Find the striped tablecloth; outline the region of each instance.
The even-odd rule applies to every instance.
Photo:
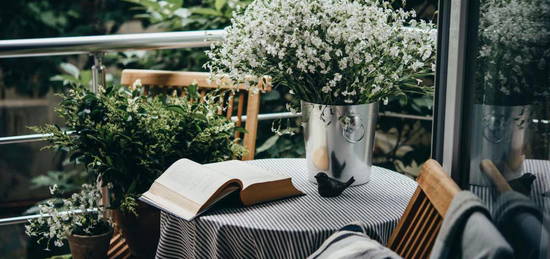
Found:
[[[530,197],[539,208],[547,213],[550,213],[550,160],[535,160],[527,159],[523,165],[523,172],[528,172],[535,175],[536,179],[533,183]],[[473,185],[470,185],[470,190],[477,195],[484,201],[488,208],[492,211],[494,206],[495,200],[498,194],[498,193],[495,187],[489,187]]]
[[[350,187],[341,196],[333,198],[321,198],[317,192],[317,186],[306,179],[305,159],[267,159],[248,162],[274,172],[291,176],[295,186],[307,195],[242,208],[220,209],[210,211],[190,222],[163,212],[161,218],[161,235],[157,251],[156,258],[304,258],[317,249],[326,238],[336,230],[353,221],[364,221],[369,227],[370,236],[385,244],[407,205],[417,185],[412,179],[393,171],[373,166],[370,182],[360,186]]]

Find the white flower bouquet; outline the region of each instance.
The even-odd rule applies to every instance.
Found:
[[[49,249],[51,243],[58,247],[63,246],[63,240],[66,240],[68,236],[74,234],[88,236],[97,235],[106,233],[112,229],[111,224],[108,218],[104,217],[104,208],[98,203],[101,199],[101,193],[97,187],[89,184],[83,184],[81,192],[72,194],[68,199],[62,199],[62,204],[58,205],[51,199],[39,205],[40,214],[40,218],[29,220],[29,224],[25,226],[27,235],[31,237],[36,237],[38,243],[46,245],[46,249]],[[52,195],[57,196],[57,188],[55,185],[49,189]]]
[[[246,85],[253,85],[266,76],[272,77],[274,85],[286,85],[292,94],[307,102],[333,105],[362,104],[380,101],[389,97],[411,93],[428,93],[432,91],[432,87],[422,84],[422,79],[432,75],[435,68],[435,32],[433,24],[415,20],[415,13],[397,9],[392,9],[389,3],[375,0],[369,1],[335,0],[256,0],[240,15],[236,15],[230,27],[226,28],[227,34],[225,41],[214,45],[207,53],[210,60],[205,66],[215,75],[223,75]]]
[[[477,80],[477,103],[500,105],[521,105],[530,104],[542,97],[550,96],[550,29],[550,3],[545,0],[483,0],[480,4],[479,42]]]

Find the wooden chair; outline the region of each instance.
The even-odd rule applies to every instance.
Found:
[[[258,88],[262,91],[250,91],[242,85],[234,86],[226,83],[219,85],[209,81],[209,73],[199,72],[184,72],[149,70],[127,69],[122,71],[121,84],[127,86],[133,85],[138,79],[144,87],[144,94],[154,94],[160,92],[171,94],[175,92],[178,96],[185,96],[187,93],[186,88],[193,84],[197,84],[201,99],[206,95],[206,92],[216,89],[221,89],[224,94],[220,104],[225,108],[225,112],[225,116],[229,119],[233,116],[237,116],[236,125],[241,127],[244,121],[246,132],[242,139],[242,143],[248,152],[241,160],[252,160],[254,157],[257,132],[258,118],[261,92],[271,91],[271,86],[269,82],[260,82]],[[110,243],[110,247],[108,253],[108,258],[130,258],[130,252],[126,243],[120,232],[116,231]],[[235,138],[240,140],[240,132],[236,132]],[[224,110],[219,110],[219,114],[224,113]],[[247,115],[245,121],[243,115]]]
[[[388,242],[387,247],[391,249],[400,255],[405,258],[428,258],[445,215],[453,198],[460,190],[458,186],[444,171],[437,161],[429,159],[422,167],[420,174],[417,180],[418,186],[396,228],[392,233]]]
[[[271,91],[271,87],[270,83],[260,82],[257,87],[262,90],[260,92],[248,91],[248,89],[242,85],[236,86],[226,84],[217,85],[209,80],[209,73],[201,72],[182,72],[151,70],[145,70],[127,69],[122,71],[121,84],[128,86],[132,85],[136,80],[140,80],[145,89],[145,94],[150,94],[159,91],[176,91],[181,97],[186,94],[185,88],[196,82],[201,97],[204,97],[207,91],[215,89],[222,89],[225,95],[221,103],[222,107],[225,107],[225,115],[229,119],[235,114],[237,118],[236,125],[241,127],[243,123],[243,115],[246,115],[245,128],[247,132],[242,139],[242,144],[249,151],[241,160],[251,160],[254,158],[256,141],[259,109],[261,92]],[[239,138],[241,133],[237,132],[235,137]],[[220,109],[219,114],[224,113]],[[236,104],[237,109],[233,109]],[[246,112],[244,109],[246,103]],[[230,91],[236,89],[237,91]]]

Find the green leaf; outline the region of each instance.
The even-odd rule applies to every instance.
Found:
[[[78,79],[71,75],[67,74],[59,74],[61,75],[57,75],[50,78],[51,81],[60,81],[64,84],[62,85],[73,85],[77,86],[81,84],[80,83]]]
[[[241,127],[235,127],[234,130],[235,132],[239,132],[245,134],[249,132],[245,129],[246,128]]]
[[[215,9],[219,11],[221,11],[221,10],[225,4],[226,4],[227,0],[216,0],[215,3]]]
[[[181,106],[177,105],[170,105],[165,108],[168,110],[173,111],[180,114],[185,114],[185,111]]]
[[[77,161],[75,160],[84,154],[81,152],[75,152],[69,157],[69,161]]]
[[[137,185],[137,181],[132,181],[132,182],[128,188],[127,193],[135,193],[135,192]]]
[[[273,135],[264,142],[261,146],[256,149],[256,152],[259,153],[263,152],[269,149],[275,145],[279,138],[279,135]]]
[[[191,114],[191,117],[195,118],[195,119],[203,121],[207,121],[207,118],[205,114],[199,113],[195,113]]]
[[[199,98],[198,89],[197,85],[193,84],[189,86],[188,87],[189,98],[193,99],[197,99]]]
[[[276,101],[280,99],[281,99],[281,95],[278,90],[273,90],[269,92],[266,92],[268,93],[262,95],[262,101]]]
[[[66,73],[73,76],[73,77],[78,78],[79,78],[80,71],[77,67],[70,63],[61,63],[60,66],[61,69]]]
[[[190,9],[193,14],[205,15],[216,16],[223,16],[223,14],[221,12],[211,8],[192,8]]]
[[[92,78],[92,74],[90,70],[84,70],[80,72],[80,81],[82,85],[86,86],[91,83]]]
[[[183,0],[164,0],[168,2],[169,2],[174,5],[175,9],[180,8],[183,4]]]

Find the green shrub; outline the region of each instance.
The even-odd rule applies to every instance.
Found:
[[[72,153],[70,160],[84,164],[92,180],[99,179],[110,188],[111,206],[126,212],[134,210],[136,203],[135,199],[149,188],[153,181],[168,167],[177,160],[184,157],[200,163],[215,162],[240,157],[246,150],[231,139],[235,131],[240,129],[235,127],[234,123],[217,114],[218,107],[215,95],[207,95],[204,102],[190,102],[191,97],[197,99],[196,87],[190,86],[187,98],[176,98],[163,94],[152,97],[143,96],[141,87],[129,89],[119,86],[110,86],[96,95],[82,86],[73,86],[62,95],[63,100],[55,112],[66,121],[66,130],[56,125],[49,125],[34,128],[37,132],[54,134],[48,138],[51,144],[49,148],[68,151]]]

